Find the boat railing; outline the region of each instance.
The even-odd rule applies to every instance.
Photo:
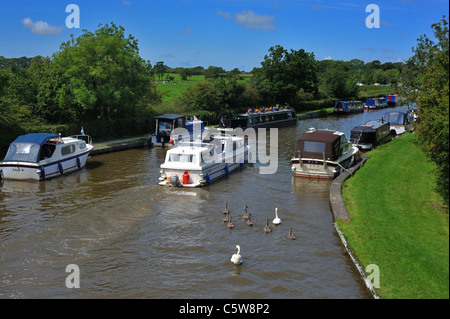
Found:
[[[87,144],[92,144],[92,137],[88,135],[71,135],[73,136],[69,136],[72,138],[84,140]]]

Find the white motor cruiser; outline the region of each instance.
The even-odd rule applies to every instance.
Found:
[[[359,148],[348,142],[343,132],[328,130],[317,130],[313,128],[302,134],[298,140],[294,157],[291,161],[292,165],[292,170],[295,176],[319,179],[333,179],[339,175],[343,170],[351,167],[360,156]]]
[[[26,180],[45,180],[71,172],[80,169],[85,166],[89,154],[93,148],[91,139],[88,135],[79,136],[65,137],[61,138],[59,135],[46,133],[31,133],[33,134],[22,135],[12,142],[4,159],[0,164],[0,175],[3,179]],[[86,142],[83,138],[87,138]]]
[[[239,137],[227,135],[223,132],[210,136],[213,137],[206,142],[200,139],[193,142],[181,142],[167,151],[165,161],[161,166],[161,175],[159,185],[167,186],[188,187],[199,187],[207,185],[216,180],[227,175],[243,166],[248,157],[248,148],[243,137]]]

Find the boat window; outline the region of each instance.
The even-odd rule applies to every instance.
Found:
[[[303,152],[309,152],[320,153],[324,153],[325,151],[326,143],[322,142],[309,141],[305,141],[304,144],[303,148]]]
[[[196,158],[197,157],[193,154],[170,154],[169,157],[169,162],[177,162],[190,163],[194,163]]]
[[[348,150],[348,143],[346,138],[345,135],[342,135],[340,141],[340,147],[341,151],[340,154],[343,154],[347,152]]]
[[[159,130],[162,131],[170,131],[172,130],[172,126],[170,122],[166,122],[162,121],[160,122],[159,123]]]
[[[83,142],[79,144],[79,148],[82,149],[86,148],[86,144],[87,143]]]
[[[68,145],[61,148],[61,154],[63,155],[67,155],[75,152],[75,145],[73,144],[69,145]]]

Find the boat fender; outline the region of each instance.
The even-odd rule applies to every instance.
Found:
[[[243,167],[243,163],[240,163],[240,167],[242,168]]]
[[[206,174],[205,179],[206,183],[209,184],[210,182],[210,175],[208,174]]]
[[[45,169],[43,165],[40,169],[41,169],[41,179],[44,180],[45,180]]]
[[[79,157],[77,157],[76,160],[77,167],[80,169],[81,167],[81,163]]]
[[[190,177],[187,171],[185,171],[185,173],[183,175],[183,184],[189,184]]]
[[[229,173],[229,169],[227,164],[225,167],[225,172],[227,176]]]
[[[58,166],[58,168],[61,175],[63,174],[63,168],[61,163],[59,161]]]

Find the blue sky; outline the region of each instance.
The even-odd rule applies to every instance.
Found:
[[[281,45],[286,49],[302,49],[314,53],[317,60],[330,59],[347,61],[356,58],[368,62],[379,59],[382,63],[404,61],[412,55],[411,48],[417,44],[417,38],[424,33],[432,37],[431,24],[437,22],[450,11],[448,1],[440,0],[419,1],[413,0],[370,0],[366,2],[357,0],[330,1],[320,0],[166,0],[113,0],[105,1],[89,0],[38,0],[0,0],[0,55],[7,57],[32,57],[38,55],[49,56],[58,51],[61,43],[68,40],[71,34],[78,37],[84,29],[95,31],[100,23],[114,23],[125,27],[126,34],[131,34],[139,40],[140,56],[154,64],[160,60],[170,67],[220,66],[227,70],[235,68],[245,71],[258,67],[271,46]],[[66,18],[71,14],[65,12],[68,4],[76,4],[80,10],[80,28],[66,28]],[[366,18],[373,12],[365,12],[368,4],[377,4],[380,15],[380,28],[366,28]]]

